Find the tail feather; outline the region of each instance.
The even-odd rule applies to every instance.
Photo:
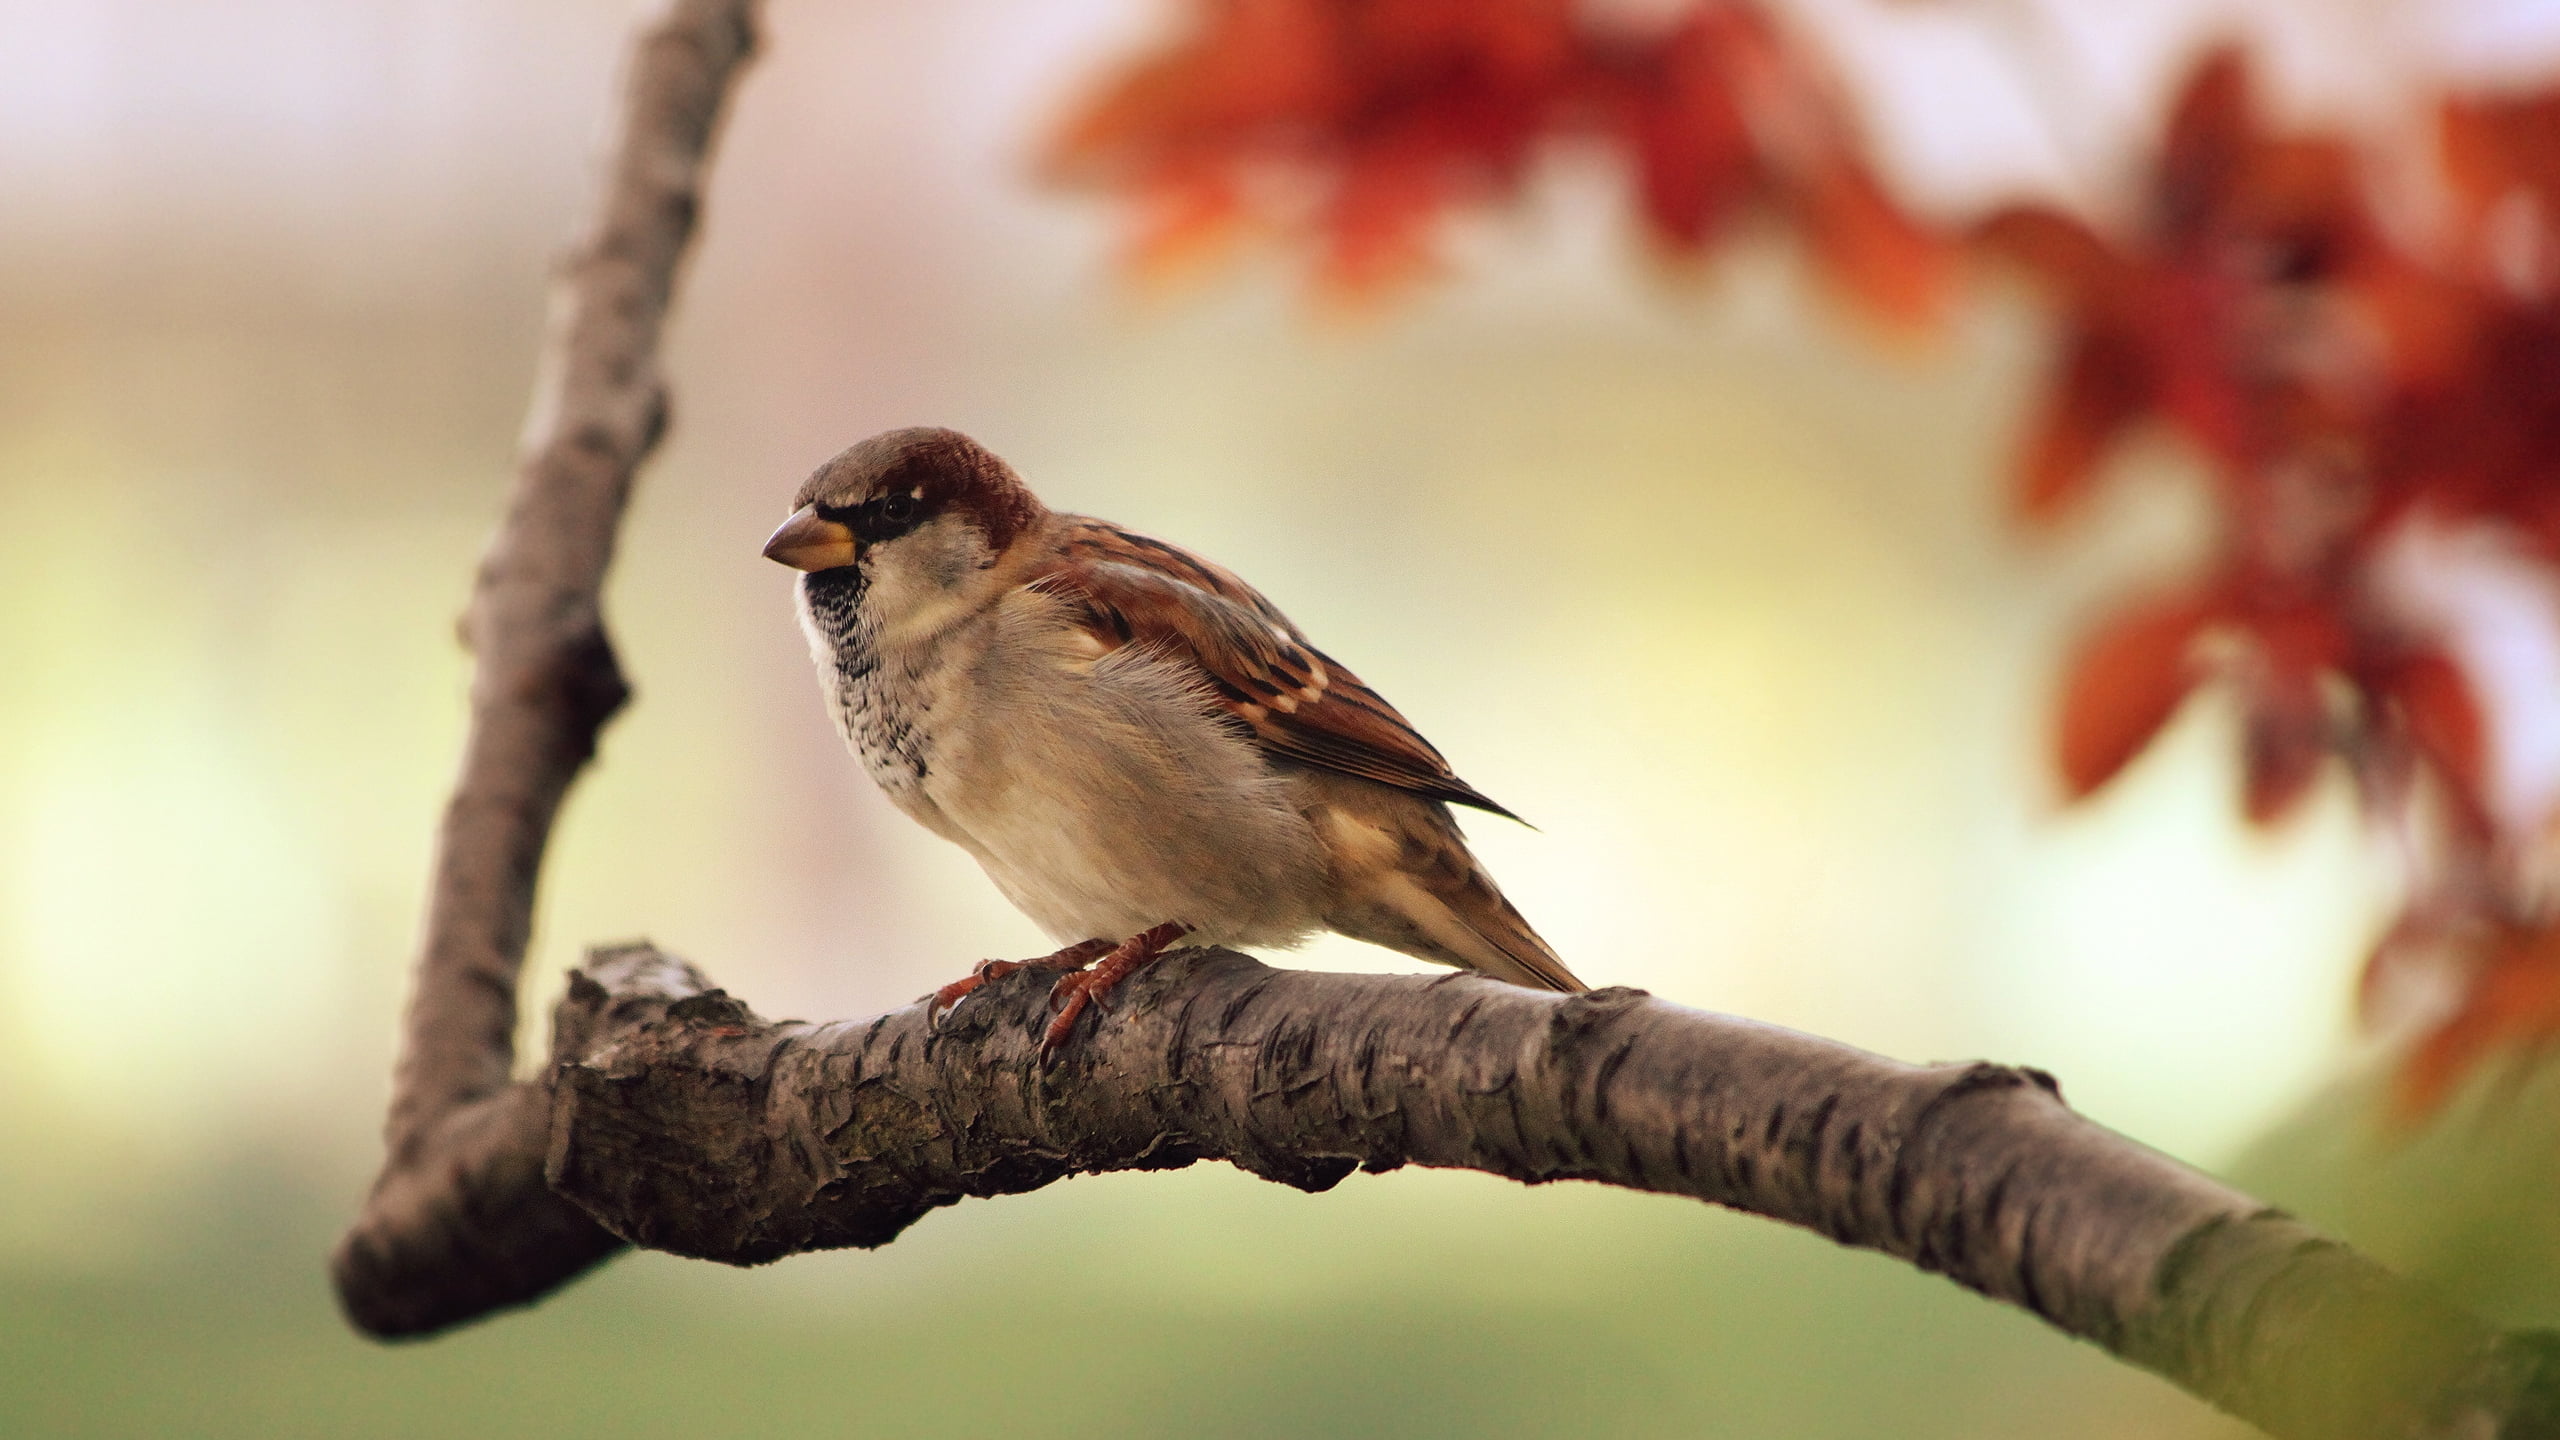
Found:
[[[1588,989],[1508,901],[1469,854],[1459,847],[1451,857],[1458,863],[1436,875],[1400,874],[1363,887],[1357,899],[1327,918],[1331,928],[1350,936],[1435,962],[1473,970],[1520,986],[1572,993]]]
[[[1524,987],[1570,992],[1588,990],[1502,894],[1469,849],[1444,803],[1357,778],[1307,770],[1298,774],[1338,886],[1324,918],[1328,929],[1440,964],[1469,969]]]
[[[1515,907],[1486,881],[1481,892],[1488,904],[1459,904],[1451,907],[1455,917],[1477,941],[1501,958],[1499,963],[1487,963],[1485,958],[1475,959],[1470,966],[1514,983],[1568,993],[1587,991],[1590,987],[1571,972],[1548,944],[1533,929]]]

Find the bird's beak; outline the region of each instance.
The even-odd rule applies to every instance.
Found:
[[[762,552],[766,558],[805,572],[816,572],[853,565],[858,560],[859,546],[850,528],[819,516],[814,506],[805,506],[793,513],[769,538]]]

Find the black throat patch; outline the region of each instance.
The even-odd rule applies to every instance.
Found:
[[[857,640],[858,612],[865,584],[861,566],[856,564],[807,573],[802,580],[810,613],[816,623],[840,651]]]
[[[810,620],[829,643],[834,673],[829,690],[839,723],[878,783],[893,791],[921,783],[930,771],[922,736],[916,728],[914,675],[884,676],[873,625],[861,613],[865,579],[859,565],[809,573],[802,578]]]

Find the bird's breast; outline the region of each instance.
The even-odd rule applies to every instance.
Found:
[[[974,854],[1008,899],[1061,939],[1118,938],[1169,920],[1183,920],[1217,943],[1288,944],[1318,925],[1326,882],[1326,859],[1287,779],[1273,770],[1249,736],[1213,711],[1195,671],[1130,646],[1106,651],[1064,619],[1056,598],[1027,590],[927,634],[877,622],[867,603],[830,615],[813,600],[807,614],[840,729],[876,783],[903,812]]]
[[[871,777],[893,800],[912,813],[924,797],[934,766],[933,719],[942,685],[937,666],[863,647],[838,652],[835,696],[839,726]]]

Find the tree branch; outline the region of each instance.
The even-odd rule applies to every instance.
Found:
[[[2560,1364],[2549,1336],[2495,1331],[2259,1203],[2071,1114],[2041,1073],[1984,1064],[1913,1068],[1787,1031],[1680,1009],[1625,989],[1562,997],[1479,980],[1276,972],[1229,952],[1186,952],[1142,974],[1054,1066],[1038,1057],[1046,986],[1028,971],[990,984],[938,1035],[916,1007],[862,1023],[772,1025],[645,944],[597,954],[555,1013],[553,1063],[538,1080],[512,1081],[516,991],[543,851],[561,800],[627,692],[600,620],[599,591],[632,477],[663,429],[667,401],[654,356],[725,95],[752,49],[756,0],[677,0],[638,46],[600,219],[564,271],[513,498],[479,574],[463,632],[477,655],[470,734],[442,830],[379,1178],[331,1264],[346,1313],[375,1336],[421,1335],[541,1296],[628,1243],[743,1264],[829,1246],[884,1244],[938,1205],[1037,1188],[1075,1172],[1176,1167],[1212,1157],[1307,1190],[1406,1164],[1476,1168],[1530,1182],[1582,1178],[1729,1204],[1891,1254],[2031,1311],[2287,1438],[2560,1436]]]
[[[438,837],[427,915],[386,1127],[387,1161],[362,1213],[332,1258],[333,1279],[349,1316],[375,1334],[415,1333],[543,1293],[619,1248],[617,1241],[541,1187],[535,1165],[547,1102],[535,1088],[511,1083],[518,975],[531,926],[536,877],[560,802],[628,692],[603,627],[598,596],[631,480],[663,431],[668,403],[655,356],[677,269],[694,229],[711,141],[731,83],[753,50],[756,0],[678,0],[636,44],[614,153],[591,237],[564,263],[510,507],[483,560],[461,633],[476,655],[469,738]]]
[[[2560,1354],[2545,1335],[2502,1333],[2241,1193],[2072,1113],[2042,1072],[1982,1063],[1913,1067],[1800,1033],[1677,1007],[1624,988],[1565,997],[1474,978],[1343,975],[1276,970],[1229,951],[1183,951],[1129,980],[1102,1021],[1049,1063],[1038,1054],[1050,977],[1026,971],[990,983],[933,1032],[920,1005],[860,1023],[765,1022],[681,962],[643,944],[595,952],[557,1011],[547,1170],[550,1185],[631,1244],[740,1265],[823,1248],[884,1245],[929,1211],[965,1198],[1023,1193],[1076,1173],[1174,1168],[1209,1158],[1309,1191],[1408,1164],[1481,1170],[1530,1183],[1577,1178],[1705,1200],[1804,1226],[1842,1243],[1882,1251],[2029,1311],[2281,1436],[2317,1440],[2560,1434]]]

